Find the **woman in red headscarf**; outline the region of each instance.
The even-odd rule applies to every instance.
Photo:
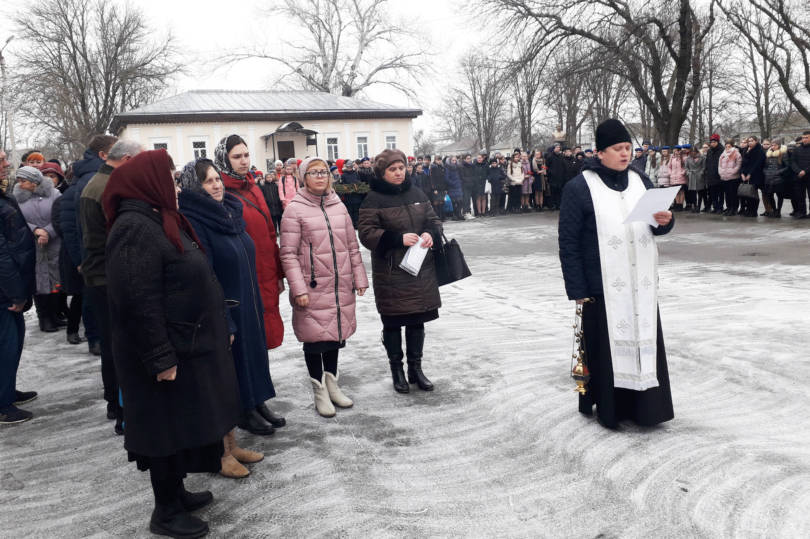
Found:
[[[223,453],[223,437],[235,427],[239,412],[237,380],[229,350],[230,344],[223,292],[188,221],[178,212],[172,160],[165,150],[145,151],[114,170],[101,200],[108,220],[107,271],[114,359],[123,399],[125,448],[140,470],[150,472],[155,501],[149,529],[156,534],[197,538],[208,531],[207,523],[189,513],[212,501],[211,492],[191,493],[185,490],[182,480],[188,472],[219,472]]]

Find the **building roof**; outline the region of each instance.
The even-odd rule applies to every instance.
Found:
[[[368,100],[312,91],[241,91],[219,90],[195,90],[176,95],[133,110],[116,114],[110,126],[110,131],[117,134],[130,123],[168,123],[214,121],[237,121],[359,119],[390,118],[415,118],[423,113],[420,109],[401,108]]]

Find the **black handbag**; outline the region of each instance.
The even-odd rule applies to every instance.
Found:
[[[741,182],[738,188],[737,194],[739,198],[754,199],[754,200],[758,199],[757,187],[749,182]]]
[[[454,239],[448,241],[443,232],[441,236],[442,241],[440,246],[434,251],[434,259],[437,275],[438,285],[441,286],[455,282],[465,278],[471,276],[471,272],[466,262],[458,242]]]

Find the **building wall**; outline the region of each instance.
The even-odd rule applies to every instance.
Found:
[[[274,160],[274,149],[272,139],[263,140],[262,136],[274,132],[283,122],[240,122],[224,122],[161,124],[130,124],[121,131],[120,137],[139,141],[147,149],[164,146],[172,156],[178,167],[195,158],[195,144],[199,154],[204,148],[206,156],[213,159],[215,146],[222,137],[235,133],[246,139],[253,164],[263,170],[268,160]],[[306,137],[297,134],[276,136],[276,141],[293,141],[297,159],[317,154],[328,159],[327,139],[337,139],[337,158],[354,159],[362,156],[358,155],[358,137],[366,137],[368,156],[373,157],[386,147],[387,137],[393,137],[396,146],[408,155],[412,155],[412,119],[375,119],[371,120],[324,120],[299,122],[304,128],[317,131],[317,146],[306,146]]]

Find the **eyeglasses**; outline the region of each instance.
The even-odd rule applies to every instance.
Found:
[[[320,170],[316,171],[309,171],[305,174],[314,177],[328,177],[330,173],[328,172],[330,171],[323,170]]]

